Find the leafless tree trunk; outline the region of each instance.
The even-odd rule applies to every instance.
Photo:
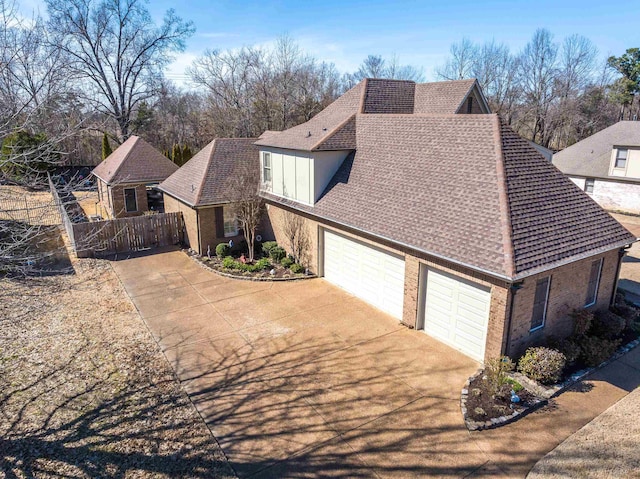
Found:
[[[243,231],[244,237],[247,243],[248,251],[248,261],[253,263],[254,259],[255,240],[257,232],[262,220],[264,212],[264,201],[258,194],[259,171],[257,162],[249,164],[237,164],[229,183],[229,190],[233,196],[233,200],[232,205],[234,213]]]
[[[308,255],[311,244],[309,232],[307,228],[305,219],[301,216],[289,211],[284,211],[282,215],[282,230],[289,244],[290,252],[293,257],[295,262],[307,267],[308,259]]]

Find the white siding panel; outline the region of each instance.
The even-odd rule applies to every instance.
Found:
[[[283,194],[283,162],[282,158],[283,156],[281,153],[273,152],[271,153],[272,163],[272,192],[277,195],[282,196]]]
[[[310,159],[307,157],[296,157],[295,160],[296,182],[296,194],[295,199],[304,203],[311,203],[310,192]]]

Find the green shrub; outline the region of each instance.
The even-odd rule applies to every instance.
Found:
[[[511,387],[512,390],[516,393],[517,393],[523,390],[524,388],[519,382],[511,378],[507,378],[506,381]]]
[[[227,269],[236,269],[236,263],[240,264],[236,261],[230,256],[226,256],[223,260],[223,267]]]
[[[568,365],[574,364],[579,358],[581,354],[581,347],[575,339],[571,338],[567,338],[559,342],[556,349],[558,349],[561,353],[565,355],[566,361]]]
[[[288,268],[293,264],[293,260],[287,256],[280,261],[280,263],[283,267]]]
[[[484,375],[487,387],[492,396],[503,396],[509,393],[510,387],[505,389],[505,385],[509,384],[509,380],[507,373],[514,369],[514,363],[508,356],[501,356],[503,357],[489,359],[485,362]]]
[[[259,260],[253,265],[255,267],[254,271],[260,271],[271,267],[271,262],[269,258],[263,258]]]
[[[605,339],[593,336],[586,336],[580,340],[581,358],[587,366],[593,367],[597,366],[612,356],[615,351],[620,344],[620,340],[613,340]]]
[[[285,256],[286,258],[286,252],[283,248],[279,246],[275,246],[269,250],[269,256],[273,261],[277,263],[281,261]]]
[[[278,246],[276,241],[267,241],[263,243],[262,244],[262,249],[263,253],[265,256],[269,256],[270,254],[271,249]]]
[[[605,310],[597,312],[594,316],[594,320],[588,333],[593,336],[597,336],[601,338],[612,339],[620,336],[626,326],[626,320],[611,311]]]
[[[639,318],[638,309],[627,304],[623,303],[617,303],[612,307],[612,311],[616,314],[620,316],[625,319],[625,328],[631,329],[633,325]]]
[[[561,352],[554,349],[543,347],[528,348],[525,353],[520,359],[518,365],[518,370],[529,378],[540,382],[544,384],[552,384],[558,382],[560,379],[566,363],[566,357]]]
[[[221,243],[217,245],[215,249],[216,255],[219,258],[224,258],[229,256],[230,254],[230,247],[225,243]]]
[[[584,335],[588,332],[591,327],[594,318],[594,314],[590,311],[585,309],[581,309],[579,310],[574,310],[570,315],[574,321],[574,334],[578,336]]]
[[[242,240],[236,242],[235,241],[233,246],[231,249],[231,254],[236,255],[234,256],[239,256],[242,254],[248,254],[248,245],[246,240],[242,238]]]
[[[290,271],[295,274],[302,273],[304,272],[305,268],[301,265],[297,263],[293,263],[290,267]]]

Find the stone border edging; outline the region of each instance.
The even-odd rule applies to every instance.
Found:
[[[466,404],[469,391],[469,386],[472,381],[485,372],[483,367],[466,380],[464,387],[461,392],[461,410],[466,426],[469,431],[490,429],[502,426],[508,424],[548,403],[548,400],[560,394],[572,386],[597,370],[602,368],[623,356],[640,344],[640,338],[623,345],[609,359],[594,367],[581,370],[575,373],[561,383],[546,387],[528,378],[520,373],[514,372],[507,375],[517,381],[527,390],[540,398],[531,406],[526,408],[521,411],[516,411],[509,415],[491,419],[486,421],[475,421],[468,418]]]
[[[468,378],[461,393],[461,409],[466,427],[469,431],[491,429],[513,422],[521,416],[528,414],[547,403],[548,399],[542,399],[536,400],[532,406],[524,408],[522,411],[514,411],[512,414],[490,419],[486,421],[475,421],[467,417],[467,411],[466,404],[470,383],[475,379],[484,373],[484,368],[480,368],[475,374]]]
[[[207,271],[211,271],[220,276],[233,279],[240,280],[258,282],[274,282],[297,281],[317,278],[317,275],[313,274],[294,277],[286,278],[266,278],[246,276],[236,275],[218,270],[206,264],[195,257],[195,255],[189,254],[188,250],[181,250],[194,262]]]

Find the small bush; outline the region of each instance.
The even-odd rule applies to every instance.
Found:
[[[625,319],[625,328],[630,329],[639,317],[637,309],[627,304],[623,303],[618,303],[612,307],[612,312],[620,316]]]
[[[503,357],[489,359],[485,364],[484,375],[486,379],[487,387],[492,396],[502,396],[508,393],[508,389],[503,387],[509,383],[507,373],[514,370],[514,363],[508,356],[501,356]]]
[[[581,354],[581,349],[579,344],[575,340],[571,338],[567,338],[559,342],[557,349],[565,356],[567,364],[572,365],[578,360]]]
[[[554,349],[543,347],[528,348],[525,353],[520,359],[518,365],[518,370],[526,376],[543,384],[552,384],[558,382],[560,379],[566,363],[566,357],[561,352]]]
[[[227,269],[236,269],[236,263],[240,264],[236,261],[230,256],[226,256],[223,260],[223,267]]]
[[[509,378],[508,377],[506,382],[510,385],[511,385],[511,389],[516,393],[517,393],[523,390],[524,388],[519,382],[513,379]]]
[[[575,310],[570,315],[574,321],[574,334],[577,336],[581,336],[587,334],[587,333],[591,327],[594,317],[594,313],[585,309]]]
[[[301,265],[297,263],[293,263],[290,267],[290,271],[295,274],[302,273],[305,271],[305,268]]]
[[[612,339],[620,336],[626,326],[626,322],[625,319],[610,311],[606,310],[596,313],[590,330],[589,334],[593,336],[597,336],[601,338]]]
[[[284,268],[288,268],[293,264],[293,260],[291,258],[287,257],[284,258],[283,257],[280,263]]]
[[[283,248],[279,246],[274,246],[276,247],[271,248],[269,252],[269,256],[273,261],[277,263],[281,261],[285,256],[286,258],[286,252]]]
[[[262,244],[262,249],[263,253],[266,257],[270,255],[271,248],[272,249],[278,246],[276,241],[267,241],[263,243]]]
[[[239,256],[242,254],[248,254],[248,245],[246,240],[242,238],[242,240],[236,242],[235,241],[233,246],[231,249],[231,254],[234,255]]]
[[[581,358],[587,366],[593,367],[597,366],[612,356],[615,351],[620,344],[620,340],[611,340],[592,336],[583,337],[580,343],[581,353]]]
[[[271,267],[271,262],[269,258],[263,258],[259,260],[253,265],[255,267],[254,271],[260,271]]]
[[[224,258],[229,256],[230,254],[230,247],[225,243],[221,243],[216,246],[215,251],[217,257],[220,258]]]

